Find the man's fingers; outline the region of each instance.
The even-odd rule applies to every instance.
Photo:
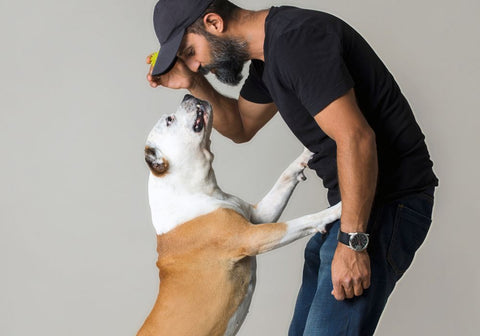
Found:
[[[350,299],[356,296],[361,296],[365,289],[369,288],[370,282],[369,277],[367,279],[347,280],[349,279],[342,280],[338,280],[333,282],[333,289],[331,293],[337,300],[343,300],[347,298]]]
[[[353,298],[355,294],[354,287],[354,283],[352,280],[346,279],[342,284],[346,298]]]
[[[363,283],[359,281],[359,282],[354,283],[354,287],[353,288],[355,297],[356,296],[361,296],[363,293],[364,288],[362,284]]]
[[[336,287],[335,286],[331,293],[337,300],[343,300],[346,298],[350,299],[355,297],[356,296],[360,296],[362,295],[365,288],[360,283],[357,284],[353,286],[349,285],[342,286]]]
[[[337,291],[334,289],[333,291],[332,289],[332,294],[335,298],[336,300],[341,301],[345,299],[345,295],[343,291],[343,288],[341,291]]]
[[[150,86],[155,88],[156,87],[161,84],[161,77],[159,76],[152,76],[150,71],[147,75],[146,77],[148,82],[149,82]]]
[[[154,82],[152,77],[150,73],[148,74],[147,75],[147,79],[149,83],[150,86],[154,88],[157,86],[157,83]]]
[[[367,278],[362,281],[362,286],[365,290],[366,289],[370,287],[370,277],[368,276]]]
[[[345,297],[351,299],[349,298],[353,298],[355,293],[354,294],[354,290],[352,286],[349,285],[344,287]]]
[[[345,293],[344,288],[339,284],[341,283],[334,283],[334,287],[332,293],[332,294],[335,298],[335,299],[340,301],[345,299]]]

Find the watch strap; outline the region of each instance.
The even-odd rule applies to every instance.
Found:
[[[342,243],[350,247],[350,235],[347,233],[343,232],[340,230],[339,229],[337,236],[337,240]]]

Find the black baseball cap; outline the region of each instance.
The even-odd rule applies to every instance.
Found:
[[[196,21],[214,0],[159,0],[155,6],[153,20],[155,32],[160,43],[160,48],[156,62],[151,75],[160,75],[168,71],[173,65],[176,60],[176,56],[187,27]]]

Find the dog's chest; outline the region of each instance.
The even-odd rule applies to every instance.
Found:
[[[218,188],[210,195],[200,192],[196,192],[192,193],[183,191],[179,188],[173,188],[159,187],[154,184],[149,183],[149,202],[151,210],[152,222],[157,234],[163,234],[173,229],[179,225],[201,216],[212,212],[220,208],[232,209],[246,218],[250,218],[250,207],[247,203],[236,197],[224,193]]]

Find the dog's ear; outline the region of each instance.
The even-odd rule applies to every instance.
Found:
[[[167,173],[169,165],[167,160],[164,158],[162,153],[157,149],[147,146],[145,148],[145,160],[149,167],[151,171],[155,176],[160,177],[164,176]]]

